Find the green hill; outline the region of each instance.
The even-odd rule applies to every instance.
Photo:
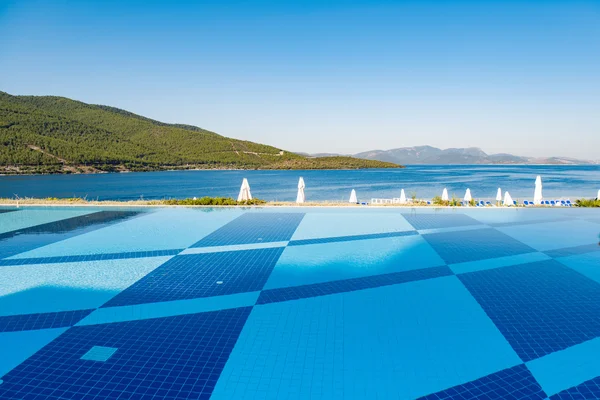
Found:
[[[142,171],[170,169],[223,169],[228,168],[251,169],[347,169],[370,168],[398,168],[397,164],[347,157],[327,157],[311,158],[292,153],[270,146],[225,137],[197,127],[179,124],[167,124],[112,107],[87,104],[61,97],[45,96],[13,96],[0,91],[0,173],[10,174],[27,173],[60,173]]]

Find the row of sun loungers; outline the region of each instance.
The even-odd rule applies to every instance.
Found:
[[[404,203],[400,202],[398,198],[390,199],[380,199],[372,198],[370,204],[374,205],[393,204],[409,204],[413,201],[408,200]],[[546,200],[541,203],[542,206],[553,206],[572,207],[573,205],[570,200]],[[474,205],[477,207],[495,207],[495,204],[489,201],[479,201]],[[524,206],[534,206],[533,202],[526,200],[523,203]],[[461,206],[470,206],[469,202],[460,202]],[[426,205],[432,205],[432,201],[426,201]],[[513,206],[518,204],[515,200]],[[366,205],[369,203],[360,203]]]
[[[546,201],[542,201],[541,205],[548,206],[555,206],[572,207],[572,204],[570,200],[544,200]],[[526,206],[532,206],[535,204],[532,202],[530,202],[526,200],[524,202],[525,207]]]

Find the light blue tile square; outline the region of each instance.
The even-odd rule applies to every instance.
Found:
[[[542,252],[533,252],[529,253],[515,255],[481,260],[459,263],[447,265],[456,274],[467,273],[471,272],[504,267],[514,265],[524,264],[534,262],[548,260],[552,258]]]
[[[544,390],[547,395],[551,396],[566,389],[576,386],[588,380],[595,378],[600,375],[600,338],[596,338],[568,348],[564,350],[552,353],[527,363],[527,366]]]
[[[155,258],[111,260],[73,263],[39,264],[5,267],[0,267],[0,316],[36,313],[89,309],[98,307],[172,257],[153,257]]]
[[[15,212],[4,213],[0,214],[0,234],[8,232],[22,229],[38,225],[45,224],[66,219],[80,216],[90,214],[99,210],[88,208],[83,208],[55,209],[51,207],[42,209],[20,209]]]
[[[265,289],[294,286],[352,278],[440,266],[445,264],[439,256],[421,236],[407,236],[378,239],[374,239],[287,247],[284,251],[265,285]]]
[[[260,292],[247,292],[228,295],[191,299],[149,303],[123,306],[98,308],[82,320],[77,323],[77,326],[93,325],[129,321],[149,319],[222,310],[233,308],[253,306],[258,298]]]
[[[600,284],[600,251],[598,252],[588,253],[579,255],[557,258],[556,260],[562,264],[577,271],[591,279],[592,279]]]
[[[573,221],[552,222],[504,227],[497,227],[498,230],[534,248],[539,251],[558,249],[598,243],[598,238],[599,230],[598,225],[591,222],[580,220],[571,220]]]
[[[67,330],[69,328],[55,328],[53,329],[47,329],[26,331],[8,332],[0,332],[0,378],[20,364],[50,342]]]
[[[528,223],[536,221],[543,221],[560,220],[565,218],[565,215],[560,213],[560,210],[554,209],[538,209],[534,208],[526,209],[521,208],[481,209],[475,208],[460,210],[465,214],[485,224],[508,224],[513,223],[517,224]]]
[[[83,360],[98,361],[104,362],[108,360],[118,349],[116,348],[100,346],[94,346],[80,358]]]
[[[347,293],[255,306],[221,375],[213,394],[214,399],[250,399],[275,398],[279,399],[384,398],[411,399],[463,383],[521,363],[518,357],[478,304],[454,276]]]
[[[394,213],[390,212],[383,214],[379,213],[351,212],[347,212],[339,213],[307,213],[293,235],[292,240],[298,240],[322,238],[359,235],[396,232],[415,230],[400,213]]]
[[[26,252],[10,257],[15,259],[24,258],[50,257],[70,255],[81,255],[144,251],[175,249],[188,247],[203,237],[240,215],[242,211],[234,210],[227,212],[203,212],[196,209],[176,208],[172,209],[162,209],[128,220]]]

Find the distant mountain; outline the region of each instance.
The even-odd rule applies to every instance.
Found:
[[[457,148],[441,149],[430,146],[418,146],[384,150],[374,150],[355,154],[353,157],[397,163],[404,165],[411,164],[527,164],[548,164],[563,165],[586,164],[598,164],[598,161],[581,160],[563,157],[555,157],[541,158],[518,156],[504,153],[492,154],[485,153],[482,149],[474,147],[466,148]]]
[[[177,169],[347,169],[370,168],[397,168],[401,166],[374,160],[360,159],[346,156],[306,157],[271,146],[229,138],[194,126],[164,123],[109,106],[93,105],[56,96],[14,96],[0,91],[0,174],[46,173],[117,172]]]

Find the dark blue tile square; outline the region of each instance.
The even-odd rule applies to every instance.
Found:
[[[214,387],[197,378],[201,375],[209,376],[210,382],[216,381],[233,347],[252,307],[241,308],[164,318],[71,328],[3,377],[3,382],[0,386],[0,399],[40,399],[44,398],[67,399],[163,398],[172,399],[209,398]],[[81,359],[94,346],[117,348],[113,355],[104,362]],[[184,387],[172,383],[174,378],[185,379],[188,385]]]
[[[600,336],[600,284],[553,260],[487,270],[457,275],[508,341],[522,360],[526,362]]]
[[[174,257],[141,279],[109,301],[103,307],[117,306],[224,295],[243,292],[258,291],[262,289],[284,249],[284,247],[251,250],[183,255]]]
[[[581,384],[558,393],[550,397],[551,400],[595,400],[600,399],[600,377],[596,377]]]
[[[458,227],[462,226],[479,225],[482,223],[464,214],[457,213],[453,214],[448,213],[414,214],[402,213],[403,217],[417,230]]]
[[[83,255],[57,256],[51,257],[30,258],[8,259],[0,260],[0,266],[15,266],[20,265],[43,264],[58,263],[77,262],[102,260],[125,259],[154,257],[176,255],[185,249],[169,249],[167,250],[143,251],[136,252],[114,253]]]
[[[509,236],[495,229],[478,229],[465,231],[425,234],[422,236],[434,249],[446,263],[450,264],[517,255],[536,251],[536,250]]]
[[[44,329],[54,328],[69,327],[74,325],[91,313],[93,310],[90,309],[86,310],[81,310],[57,312],[29,314],[8,316],[0,316],[0,332],[7,332]]]
[[[524,364],[523,364],[494,373],[471,382],[422,397],[421,400],[451,400],[458,399],[471,400],[475,399],[490,400],[542,400],[547,397],[539,384]]]
[[[549,256],[555,258],[590,253],[600,251],[600,244],[592,244],[584,245],[558,249],[544,251]]]
[[[285,213],[275,212],[273,213],[246,213],[213,232],[192,246],[193,247],[205,247],[235,245],[285,241],[289,241],[300,223],[305,214],[301,213]]]

